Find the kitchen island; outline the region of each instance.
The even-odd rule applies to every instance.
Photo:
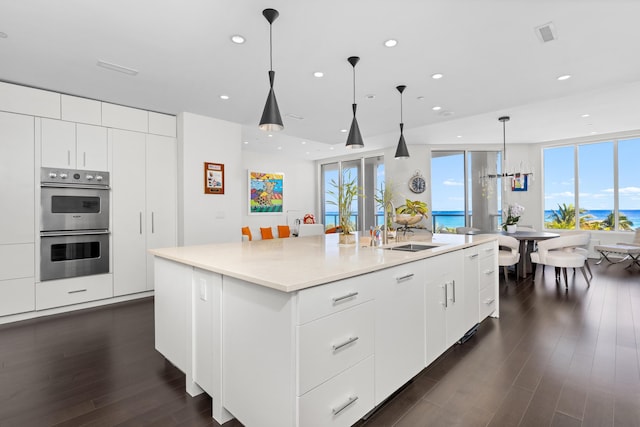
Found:
[[[214,417],[220,424],[236,416],[245,426],[349,426],[367,414],[488,316],[498,316],[497,270],[497,240],[495,235],[415,234],[410,241],[434,247],[414,252],[390,249],[408,242],[391,243],[387,248],[339,244],[337,235],[317,236],[160,249],[151,251],[155,258],[155,295],[156,349],[186,374],[187,391],[192,395],[205,391],[212,397]]]

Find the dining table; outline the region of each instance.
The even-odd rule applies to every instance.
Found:
[[[524,230],[511,233],[504,231],[492,231],[472,230],[465,233],[470,235],[481,234],[500,234],[512,237],[519,241],[519,248],[520,258],[518,264],[518,271],[521,278],[523,278],[532,273],[532,268],[530,254],[534,249],[536,241],[544,240],[559,237],[559,233],[540,231],[536,231]]]

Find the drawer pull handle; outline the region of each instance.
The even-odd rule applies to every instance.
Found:
[[[335,352],[348,345],[358,340],[360,338],[356,336],[357,337],[352,337],[348,338],[345,342],[342,343],[337,345],[333,345],[333,351]]]
[[[473,259],[478,257],[480,255],[476,253],[477,254],[474,254],[469,256],[469,259]]]
[[[491,299],[487,299],[485,302],[486,305],[490,305],[494,303],[495,302],[495,298],[489,298]]]
[[[490,275],[494,273],[494,270],[486,270],[485,273],[485,275]]]
[[[358,400],[358,396],[352,396],[354,397],[349,397],[348,401],[343,404],[341,406],[332,409],[333,415],[337,415]]]
[[[492,248],[485,248],[484,251],[487,252],[493,252],[494,249]]]
[[[396,278],[397,282],[399,282],[412,278],[414,275],[415,274],[412,273],[399,277]]]
[[[86,289],[80,289],[76,290],[68,291],[68,294],[72,294],[77,293],[85,292],[88,290]]]
[[[336,297],[332,299],[333,303],[334,304],[338,303],[344,300],[357,296],[360,293],[356,292],[352,292],[340,297]]]

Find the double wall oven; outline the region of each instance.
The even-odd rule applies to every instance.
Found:
[[[41,281],[107,273],[109,272],[109,172],[81,170],[67,170],[52,168],[41,169],[40,276]]]

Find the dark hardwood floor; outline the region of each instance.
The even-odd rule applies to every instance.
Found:
[[[581,274],[569,275],[569,288],[556,284],[552,268],[548,268],[544,275],[517,281],[512,274],[507,282],[500,278],[501,318],[484,320],[475,336],[465,344],[454,346],[368,419],[358,422],[357,426],[640,426],[640,270],[624,270],[623,265],[597,266],[592,264],[594,278],[589,289]],[[184,375],[168,363],[153,348],[153,299],[138,301],[0,326],[0,426],[218,426],[210,417],[210,399],[203,395],[191,399],[184,391]],[[234,427],[242,425],[234,420],[224,426]]]

